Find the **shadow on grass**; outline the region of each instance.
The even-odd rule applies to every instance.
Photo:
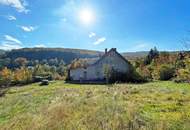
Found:
[[[0,88],[0,97],[4,97],[7,92],[9,89],[10,88]]]

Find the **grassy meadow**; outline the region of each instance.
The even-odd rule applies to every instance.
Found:
[[[62,81],[51,82],[49,86],[39,86],[39,84],[35,84],[19,87],[14,87],[1,91],[4,91],[4,95],[0,96],[0,129],[3,130],[57,130],[129,130],[190,130],[190,85],[186,83],[178,84],[168,81],[164,82],[156,82],[141,84],[125,84],[103,85],[85,85],[67,84]]]

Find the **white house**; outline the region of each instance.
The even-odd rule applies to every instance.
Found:
[[[105,67],[108,67],[114,70],[115,71],[119,72],[124,73],[129,71],[130,64],[122,55],[117,52],[116,48],[113,48],[108,51],[105,48],[105,54],[95,62],[92,64],[85,67],[81,68],[70,69],[69,75],[71,80],[76,81],[104,81],[106,78],[105,71]]]

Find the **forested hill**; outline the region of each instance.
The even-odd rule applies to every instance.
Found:
[[[1,50],[0,48],[0,55],[4,54],[5,52],[5,50]]]
[[[143,58],[147,56],[148,55],[148,51],[141,51],[137,52],[125,52],[121,54],[127,59],[130,60],[132,60],[136,58]]]
[[[104,52],[88,50],[80,49],[59,48],[58,48],[22,48],[24,49],[19,49],[8,51],[2,51],[2,53],[5,53],[3,57],[3,59],[6,58],[8,58],[13,61],[18,58],[23,57],[21,58],[25,58],[30,61],[38,60],[40,61],[44,60],[48,60],[57,58],[58,60],[62,60],[67,64],[71,63],[71,61],[77,58],[93,58],[98,57],[104,54]],[[128,59],[132,59],[138,57],[144,57],[146,56],[148,52],[125,52],[127,53],[122,53],[123,56]],[[0,52],[1,54],[1,50]]]
[[[11,50],[13,51],[6,52],[4,58],[11,58],[9,59],[13,60],[20,57],[26,58],[28,60],[42,60],[46,59],[46,60],[58,58],[56,59],[63,59],[65,63],[69,63],[73,60],[77,58],[91,58],[98,57],[98,56],[103,54],[102,52],[96,51],[87,50],[77,49],[59,48],[22,48],[24,49]]]

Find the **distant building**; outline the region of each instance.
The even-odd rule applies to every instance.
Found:
[[[117,52],[116,48],[113,48],[108,51],[105,48],[105,54],[94,62],[91,63],[86,66],[78,68],[70,69],[69,74],[71,80],[74,81],[86,82],[89,81],[95,82],[96,81],[106,81],[105,68],[108,67],[117,72],[126,73],[129,71],[130,65],[129,61],[126,60],[122,55]]]

